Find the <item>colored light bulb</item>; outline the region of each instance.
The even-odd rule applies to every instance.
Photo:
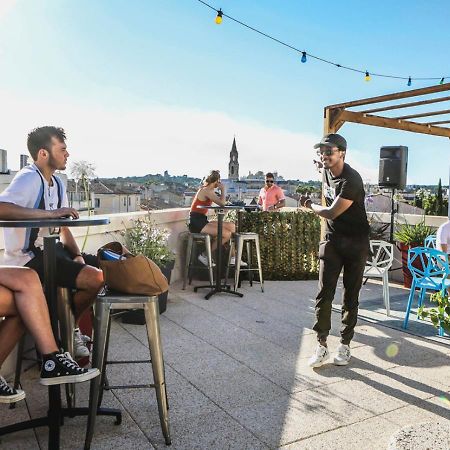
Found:
[[[302,53],[301,61],[302,63],[306,63],[307,59],[306,53],[304,50]]]
[[[222,19],[223,13],[221,9],[220,8],[218,12],[217,13],[217,17],[216,15],[215,22],[216,24],[220,24],[222,23]]]
[[[372,79],[371,78],[370,75],[368,71],[366,71],[365,76],[365,81],[368,82]]]
[[[408,80],[407,85],[410,86],[411,86],[412,82],[411,77],[409,77]]]
[[[444,84],[444,77],[442,78],[441,79],[439,84],[442,85]]]

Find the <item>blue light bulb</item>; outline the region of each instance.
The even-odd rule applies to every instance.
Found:
[[[411,86],[412,82],[411,77],[409,77],[408,80],[407,85],[410,86]]]
[[[306,63],[307,59],[306,52],[303,51],[302,54],[301,61],[302,63]]]

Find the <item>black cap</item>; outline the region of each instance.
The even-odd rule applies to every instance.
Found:
[[[314,148],[319,148],[320,146],[324,146],[337,147],[341,150],[346,151],[347,147],[347,143],[345,139],[341,135],[333,133],[329,133],[331,134],[326,134],[318,144],[314,145]]]

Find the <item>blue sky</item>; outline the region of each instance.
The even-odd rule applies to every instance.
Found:
[[[365,83],[362,76],[310,60],[302,65],[297,54],[224,19],[220,27],[214,24],[214,12],[194,0],[16,0],[2,0],[0,8],[0,93],[2,124],[0,136],[0,148],[8,149],[9,165],[13,170],[18,164],[18,154],[25,152],[26,131],[35,126],[53,122],[67,129],[72,160],[84,159],[94,163],[100,176],[134,175],[164,171],[202,176],[211,167],[225,171],[233,134],[237,140],[242,173],[257,170],[276,170],[286,177],[308,179],[316,176],[310,160],[315,156],[310,146],[321,136],[323,107],[330,104],[408,89],[405,81],[378,79]],[[450,10],[446,1],[323,2],[222,0],[210,3],[228,14],[311,53],[362,69],[406,76],[450,76],[448,57]],[[361,171],[365,179],[375,181],[377,176],[379,147],[383,145],[407,145],[410,150],[408,183],[437,183],[438,177],[448,180],[450,145],[449,139],[347,124],[340,131],[349,142],[348,161]],[[424,87],[428,82],[415,82],[412,87]]]

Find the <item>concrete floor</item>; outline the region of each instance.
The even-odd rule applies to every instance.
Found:
[[[169,308],[161,317],[161,322],[170,409],[172,449],[357,449],[386,449],[391,435],[405,425],[437,420],[446,421],[450,418],[450,349],[446,338],[438,338],[435,331],[428,323],[412,321],[409,333],[403,332],[400,327],[408,291],[391,288],[393,315],[387,319],[382,305],[380,284],[367,284],[362,289],[360,319],[352,346],[353,359],[348,367],[335,367],[331,363],[312,371],[306,363],[316,344],[312,330],[316,281],[292,282],[267,282],[264,295],[256,286],[243,286],[244,297],[216,296],[205,302],[202,293],[193,293],[191,288],[183,292],[178,284],[171,286]],[[115,426],[111,418],[98,417],[92,449],[142,449],[165,448],[158,417],[155,395],[152,390],[114,390],[105,394],[105,405],[122,408],[124,414],[122,426]],[[42,415],[46,410],[47,392],[37,383],[38,371],[32,368],[23,375],[23,383],[28,399],[18,403],[15,410],[0,406],[0,425]],[[111,359],[148,358],[145,326],[122,325],[118,320],[113,323],[110,347]],[[2,437],[0,447],[9,450],[47,448],[47,429],[37,429]],[[112,366],[108,371],[111,384],[151,382],[151,371],[147,364],[128,366]],[[67,419],[61,433],[62,449],[79,449],[83,447],[86,418]],[[339,314],[338,305],[333,313],[333,331],[328,342],[334,352],[339,342]],[[79,405],[87,402],[88,382],[77,387]]]

